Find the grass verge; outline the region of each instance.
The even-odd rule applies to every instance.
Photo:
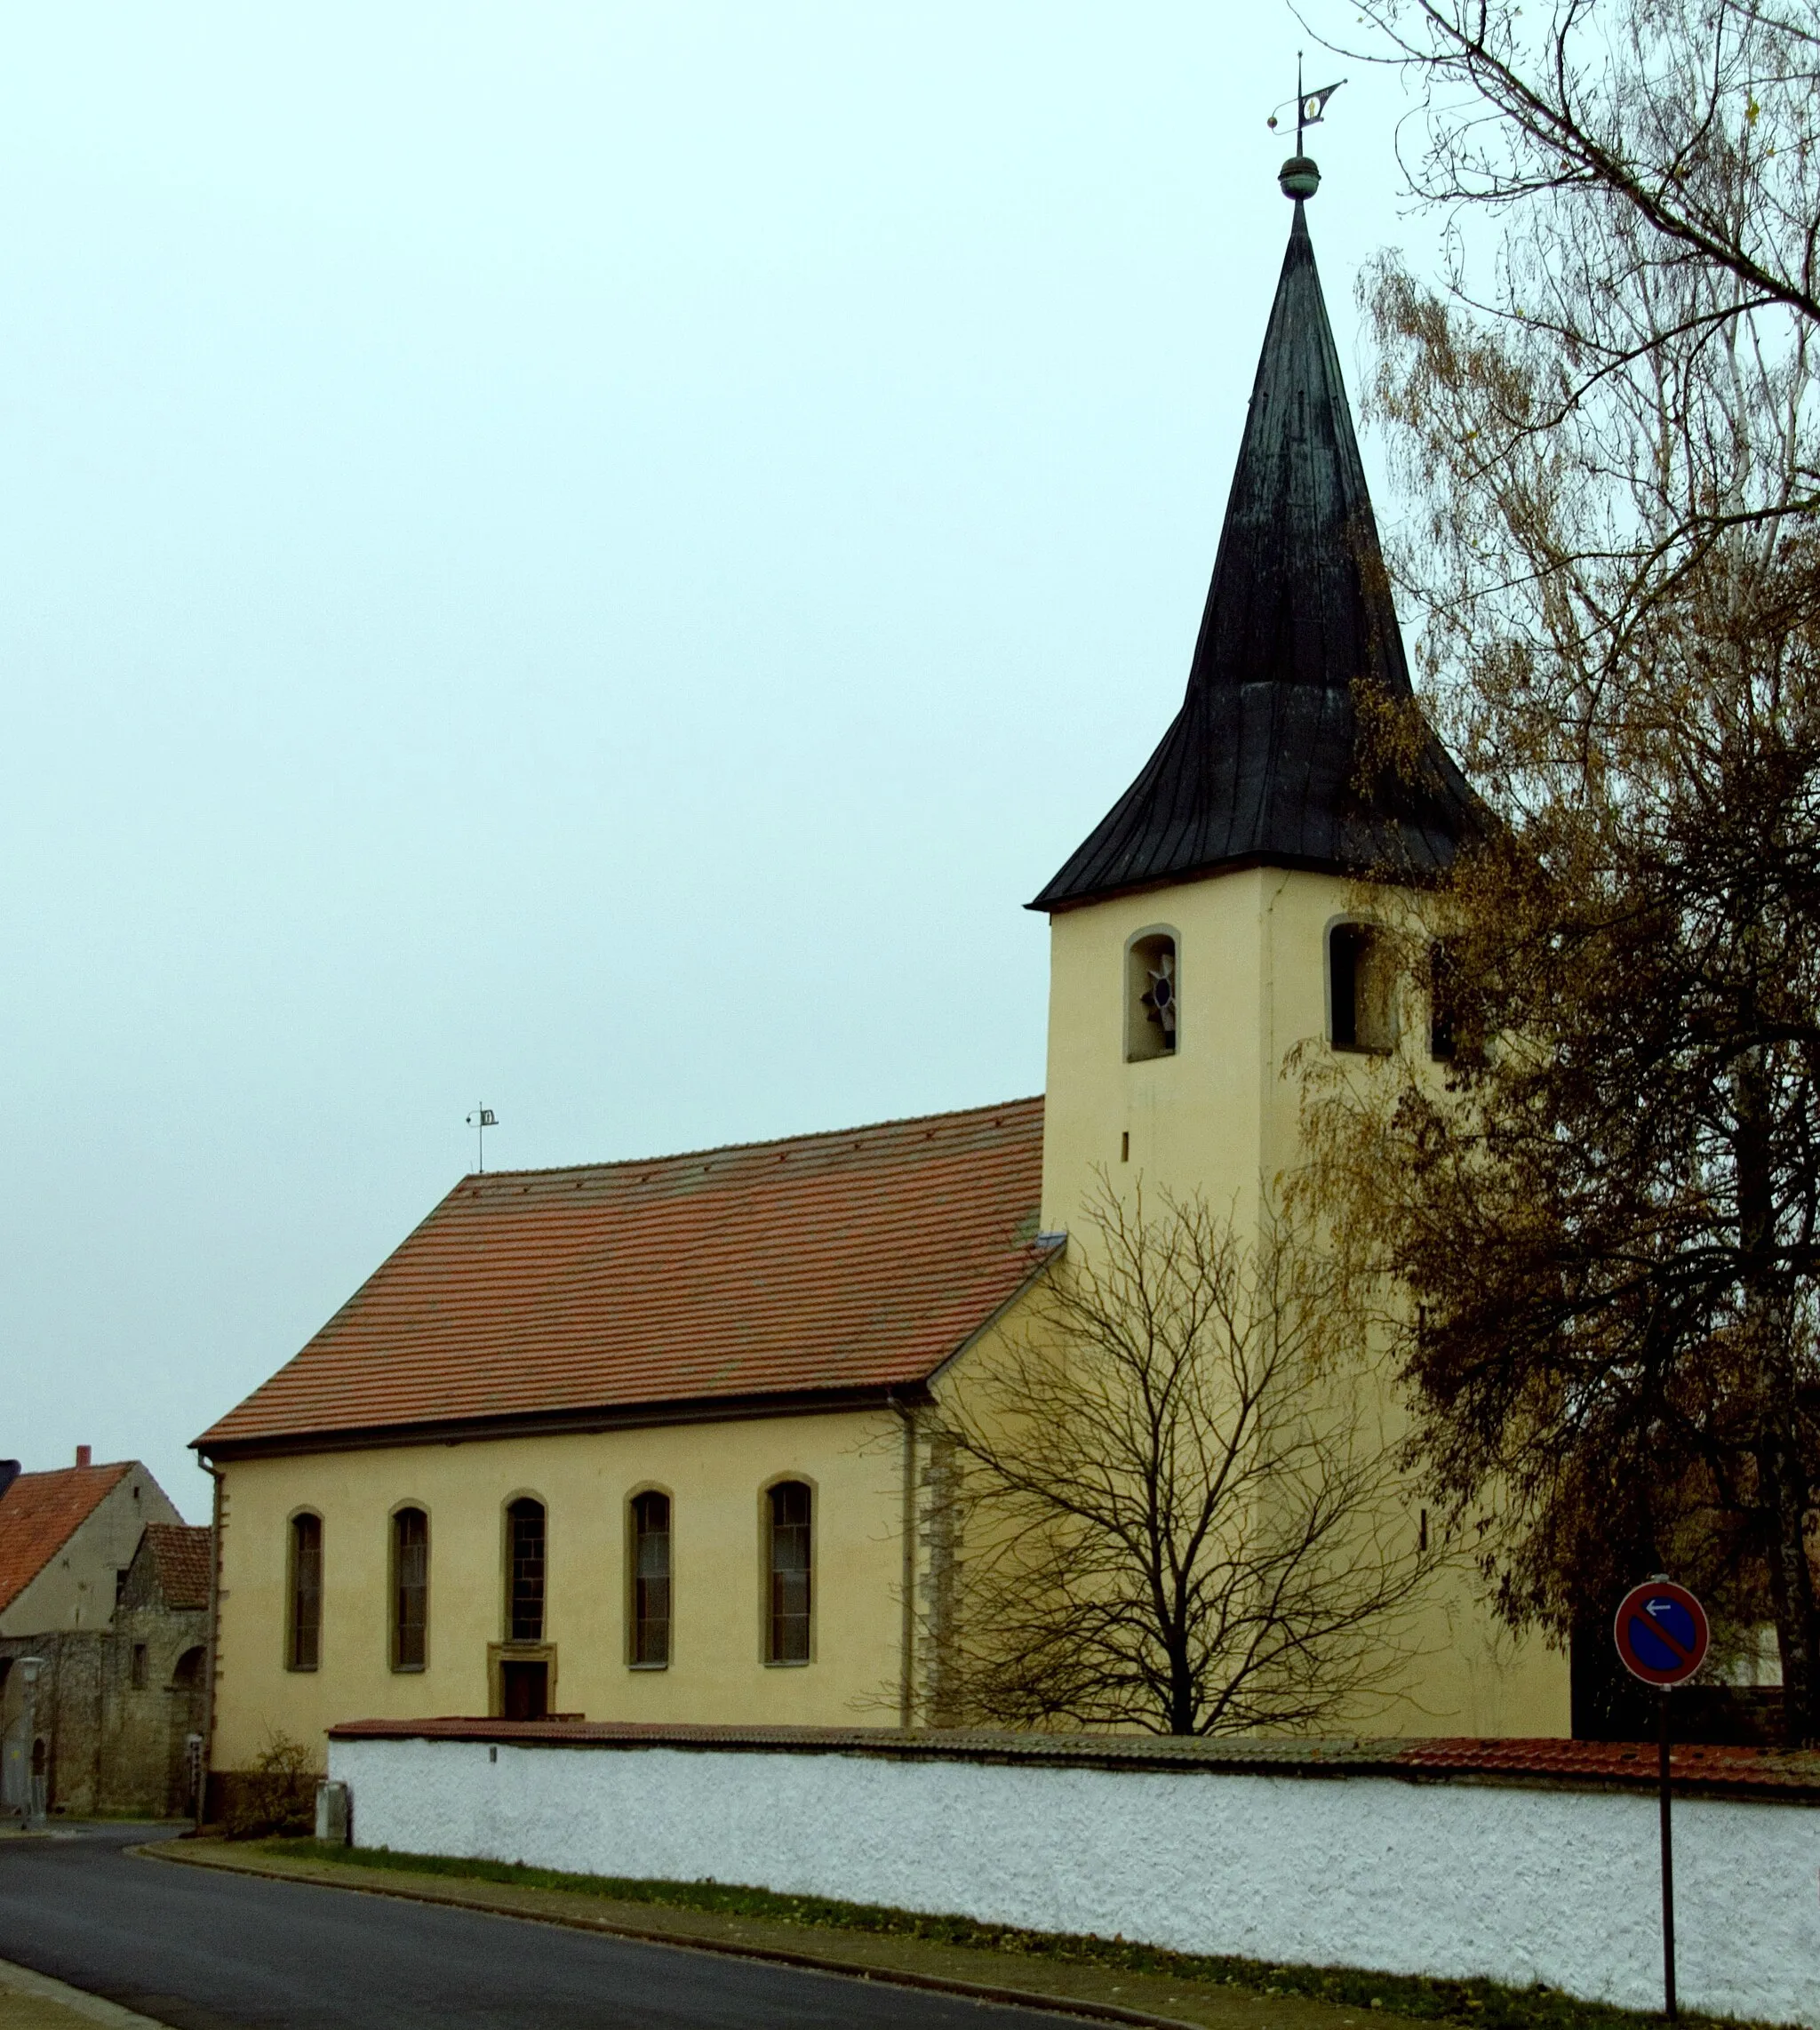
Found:
[[[938,1915],[717,1882],[610,1878],[497,1862],[352,1848],[308,1839],[259,1842],[260,1850],[282,1857],[564,1892],[619,1903],[682,1908],[829,1931],[854,1931],[983,1950],[1016,1958],[1079,1964],[1242,1990],[1263,1996],[1288,1995],[1491,2030],[1634,2030],[1664,2022],[1664,2017],[1575,1998],[1541,1985],[1517,1989],[1486,1979],[1449,1980],[1297,1964],[1277,1964],[1234,1956],[1184,1954],[1115,1938],[1031,1931],[956,1915]],[[1736,2022],[1682,2010],[1678,2021],[1692,2029]]]

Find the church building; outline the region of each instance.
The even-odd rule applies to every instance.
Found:
[[[466,1177],[291,1363],[196,1442],[216,1476],[219,1559],[212,1767],[243,1770],[277,1731],[315,1746],[340,1721],[463,1714],[746,1725],[918,1726],[932,1720],[926,1599],[936,1559],[926,1411],[1063,1259],[1099,1179],[1203,1198],[1250,1219],[1299,1156],[1297,1053],[1369,1067],[1399,1039],[1444,1053],[1420,979],[1398,973],[1369,898],[1420,890],[1481,821],[1473,793],[1437,741],[1393,775],[1372,771],[1361,733],[1361,697],[1410,700],[1410,683],[1305,213],[1319,177],[1299,156],[1282,173],[1294,212],[1183,707],[1135,782],[1033,901],[1052,926],[1046,1093],[960,1113],[642,1161]],[[1402,1735],[1569,1733],[1566,1659],[1505,1633],[1461,1580],[1432,1604],[1437,1638],[1373,1730]]]

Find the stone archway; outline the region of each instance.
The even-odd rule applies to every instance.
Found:
[[[189,1738],[202,1733],[205,1702],[205,1648],[199,1643],[183,1651],[176,1662],[170,1684],[169,1739],[165,1810],[172,1816],[191,1815],[195,1809]]]
[[[23,1815],[28,1804],[28,1743],[22,1674],[14,1671],[12,1657],[0,1658],[0,1813]]]

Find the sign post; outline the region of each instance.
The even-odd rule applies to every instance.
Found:
[[[1706,1657],[1711,1633],[1704,1611],[1694,1594],[1663,1577],[1633,1587],[1619,1604],[1613,1630],[1620,1658],[1631,1674],[1658,1690],[1659,1810],[1665,2014],[1670,2021],[1677,2019],[1671,1806],[1671,1738],[1669,1690],[1695,1675]]]

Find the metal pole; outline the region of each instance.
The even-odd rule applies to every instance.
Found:
[[[1659,1806],[1665,2018],[1672,2022],[1678,2019],[1676,1986],[1670,1771],[1671,1758],[1670,1693],[1665,1688],[1658,1690],[1659,1715]]]

